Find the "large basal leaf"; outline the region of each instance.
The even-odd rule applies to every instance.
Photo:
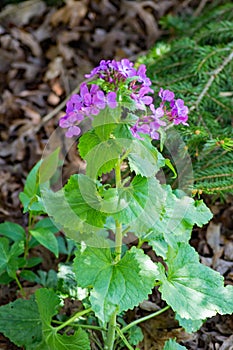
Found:
[[[224,279],[219,273],[204,265],[199,262],[199,257],[197,253],[189,244],[183,243],[179,243],[176,249],[169,247],[167,255],[166,263],[168,267],[168,271],[166,273],[163,265],[159,264],[161,274],[159,279],[161,283],[159,290],[162,294],[162,298],[172,307],[174,311],[178,313],[181,318],[196,320],[199,320],[214,316],[217,313],[224,314],[233,312],[233,287],[231,286],[224,287]]]
[[[155,278],[157,273],[157,269],[149,257],[145,255],[142,251],[134,247],[129,251],[127,251],[123,258],[116,264],[113,258],[110,249],[103,249],[87,247],[83,252],[78,252],[75,259],[74,266],[75,272],[77,277],[78,285],[83,288],[87,287],[91,287],[90,298],[92,308],[98,318],[104,322],[108,322],[110,317],[116,309],[119,313],[132,308],[137,305],[147,297],[153,287]]]
[[[22,346],[28,350],[33,350],[42,340],[42,327],[37,305],[36,302],[30,299],[30,300],[17,299],[16,301],[0,307],[0,332],[10,339],[13,343],[20,347]]]
[[[44,288],[36,291],[36,300],[42,324],[43,339],[47,346],[47,350],[90,350],[90,346],[88,338],[86,332],[81,329],[77,330],[73,335],[59,334],[55,327],[51,326],[52,317],[57,314],[58,309],[60,304],[60,300],[58,296],[52,290],[44,289]]]

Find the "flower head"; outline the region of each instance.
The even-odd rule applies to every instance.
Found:
[[[143,63],[136,69],[133,63],[127,59],[121,59],[120,61],[112,60],[101,60],[98,66],[85,76],[87,78],[97,77],[97,81],[89,86],[85,83],[81,84],[79,94],[74,94],[67,103],[66,108],[66,115],[60,119],[59,125],[63,128],[67,128],[66,136],[70,137],[79,135],[81,131],[77,125],[87,116],[92,119],[107,107],[113,109],[117,107],[119,101],[126,101],[129,110],[133,111],[138,110],[139,116],[136,116],[136,123],[130,129],[135,138],[142,139],[141,134],[148,134],[153,139],[159,139],[161,128],[165,128],[174,125],[180,124],[187,125],[188,113],[188,107],[184,105],[183,99],[175,99],[175,94],[170,90],[161,88],[158,94],[161,100],[160,105],[156,108],[153,103],[153,97],[149,95],[154,92],[150,87],[151,81],[146,74],[146,67]],[[148,115],[142,115],[142,111],[145,113],[148,109],[148,105],[150,109]],[[118,116],[123,118],[123,115]]]

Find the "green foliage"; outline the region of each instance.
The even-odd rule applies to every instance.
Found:
[[[10,245],[10,241],[6,238],[0,238],[0,276],[5,272],[12,278],[16,278],[16,273],[20,266],[22,261],[21,262],[20,256],[24,251],[24,245],[22,241],[18,241]]]
[[[25,232],[22,226],[19,225],[15,223],[7,221],[4,221],[6,222],[0,224],[0,235],[2,235],[9,238],[13,241],[17,241],[24,240],[25,238]]]
[[[58,296],[54,292],[47,289],[40,289],[36,291],[36,300],[41,321],[42,325],[43,342],[46,344],[46,349],[51,350],[68,350],[71,348],[75,350],[89,350],[90,346],[87,334],[82,329],[78,329],[73,335],[59,334],[58,332],[58,328],[53,327],[51,324],[53,316],[57,314],[58,309],[60,305],[60,300]]]
[[[178,243],[176,249],[169,247],[166,259],[165,259],[168,269],[165,273],[165,267],[159,263],[160,274],[159,279],[161,281],[161,285],[158,289],[162,292],[162,296],[173,309],[181,318],[195,320],[203,320],[216,314],[217,312],[221,314],[226,312],[233,313],[233,286],[224,287],[224,279],[219,273],[200,263],[199,262],[199,256],[191,246],[186,243]]]
[[[83,252],[78,252],[74,263],[74,267],[77,278],[78,284],[81,288],[91,287],[90,298],[91,306],[97,317],[104,323],[108,322],[113,312],[118,311],[118,313],[132,308],[145,299],[151,291],[157,272],[156,266],[152,262],[142,251],[134,247],[124,255],[122,259],[116,264],[112,255],[110,249],[96,248],[87,247]]]
[[[217,193],[233,191],[233,176],[232,168],[233,158],[232,151],[233,147],[232,124],[233,96],[232,87],[233,65],[233,5],[228,2],[220,6],[218,1],[213,1],[199,17],[176,18],[169,16],[162,21],[164,27],[173,31],[178,37],[167,43],[158,43],[145,57],[140,57],[139,62],[147,65],[147,71],[152,80],[154,86],[157,91],[162,87],[174,91],[176,95],[184,99],[190,109],[189,118],[190,128],[180,128],[180,132],[186,143],[188,151],[192,158],[194,170],[194,192]],[[184,150],[180,148],[180,156]]]
[[[28,350],[33,350],[42,340],[42,335],[41,320],[38,312],[38,308],[36,303],[33,299],[28,300],[18,299],[16,301],[0,307],[0,330],[5,336],[10,338],[17,346],[24,346]]]

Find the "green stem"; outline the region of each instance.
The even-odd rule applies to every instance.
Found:
[[[115,311],[112,315],[108,324],[108,332],[107,334],[106,345],[104,349],[108,350],[112,350],[114,345],[115,338],[116,324],[117,311]]]
[[[74,328],[80,328],[78,327],[89,329],[97,330],[102,331],[106,331],[106,329],[102,327],[98,326],[90,325],[86,324],[82,324],[78,323],[78,324],[74,322],[73,324],[71,323],[68,325]],[[53,323],[60,325],[64,323],[61,321],[53,320]]]
[[[28,231],[26,237],[25,244],[24,255],[24,259],[27,259],[29,251],[29,244],[31,237],[30,230],[33,226],[35,221],[35,218],[29,210],[28,228]]]
[[[116,220],[116,224],[115,241],[115,255],[116,253],[115,259],[116,264],[121,259],[122,245],[122,227],[121,223],[118,222],[118,220]],[[116,189],[119,189],[121,186],[121,159],[118,159],[115,169],[115,175]]]
[[[26,294],[16,274],[15,276],[15,280],[18,286],[23,297],[26,297]]]
[[[167,305],[167,306],[154,313],[151,314],[136,320],[132,322],[123,328],[121,330],[122,333],[126,332],[127,330],[136,325],[147,320],[157,316],[166,311],[171,307]]]
[[[108,325],[108,329],[106,342],[105,349],[108,350],[112,350],[114,345],[116,328],[117,325],[116,322],[118,312],[117,308],[116,311],[112,314]],[[115,263],[119,262],[121,258],[122,248],[122,237],[123,239],[122,232],[122,224],[116,220],[115,244]],[[119,158],[115,168],[115,175],[116,187],[117,189],[121,187],[121,159]]]
[[[79,312],[78,312],[75,314],[70,318],[59,326],[56,327],[56,330],[57,332],[65,327],[69,325],[78,318],[92,311],[92,310],[90,307],[89,309],[83,310]]]

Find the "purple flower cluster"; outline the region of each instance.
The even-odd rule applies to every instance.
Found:
[[[155,109],[154,105],[152,104],[149,105],[152,114],[139,118],[135,124],[131,127],[131,131],[133,136],[139,139],[143,139],[139,133],[151,135],[149,136],[153,139],[159,139],[159,131],[160,127],[165,127],[172,124],[178,125],[179,124],[187,125],[188,115],[188,107],[184,105],[184,100],[180,99],[175,100],[175,96],[173,92],[169,90],[164,90],[161,88],[158,95],[162,100],[159,107]]]
[[[135,101],[135,107],[139,109],[144,110],[146,105],[150,105],[153,101],[153,98],[150,96],[146,96],[146,94],[155,92],[148,87],[152,84],[150,80],[146,75],[146,66],[142,63],[137,70],[134,68],[133,63],[126,59],[122,59],[121,61],[109,60],[102,60],[99,66],[93,69],[90,74],[85,75],[86,78],[90,78],[96,76],[98,76],[110,85],[112,89],[118,90],[119,86],[123,83],[125,83],[127,89],[130,94],[131,99]]]
[[[67,103],[66,115],[60,119],[59,126],[68,129],[66,133],[66,137],[78,136],[81,132],[78,124],[86,117],[92,118],[107,106],[113,109],[117,107],[118,102],[124,101],[126,95],[133,103],[133,107],[129,107],[133,110],[146,111],[146,105],[151,109],[149,115],[145,115],[138,117],[137,121],[130,129],[134,137],[141,139],[140,133],[149,135],[153,139],[159,139],[159,130],[162,126],[165,128],[172,124],[178,125],[179,124],[187,125],[188,113],[188,109],[184,104],[184,102],[181,98],[176,100],[173,92],[169,90],[160,89],[159,94],[161,102],[158,108],[154,108],[153,99],[149,94],[154,92],[150,87],[151,83],[150,79],[146,76],[146,66],[142,64],[137,70],[129,59],[123,59],[119,61],[111,60],[104,60],[88,74],[84,77],[89,78],[97,76],[99,84],[91,84],[89,89],[85,82],[80,86],[80,93],[73,95]]]
[[[91,78],[97,75],[101,80],[105,82],[105,87],[103,92],[97,84],[92,84],[89,91],[87,84],[83,83],[80,88],[80,93],[73,95],[67,103],[66,114],[65,116],[61,118],[59,123],[60,127],[68,129],[66,133],[66,137],[78,136],[82,130],[77,126],[86,116],[91,117],[99,114],[100,110],[108,106],[114,109],[117,105],[117,94],[121,94],[127,93],[134,102],[135,103],[135,107],[141,110],[145,110],[147,105],[152,104],[153,100],[151,96],[147,96],[147,93],[153,93],[153,90],[149,88],[151,81],[146,75],[146,69],[145,65],[142,65],[136,70],[131,62],[127,59],[122,59],[121,61],[109,60],[102,60],[98,67],[94,68],[91,73],[85,76],[87,78]],[[120,91],[122,87],[124,91]]]
[[[81,132],[81,130],[76,124],[80,123],[86,116],[92,118],[93,115],[98,115],[101,109],[105,109],[106,105],[112,108],[116,108],[117,104],[116,97],[116,92],[111,92],[105,93],[100,89],[98,85],[92,84],[89,91],[88,87],[84,82],[80,88],[80,94],[76,94],[72,95],[66,106],[66,115],[59,120],[59,126],[63,128],[68,128],[66,135],[68,137],[78,136]]]
[[[124,81],[128,78],[133,78],[134,76],[137,81],[145,86],[151,86],[151,81],[146,75],[146,66],[143,64],[136,70],[131,62],[127,59],[122,59],[121,61],[109,60],[101,60],[99,66],[95,67],[90,74],[85,75],[86,78],[91,78],[97,75],[101,78],[110,83],[117,83],[120,81]]]

